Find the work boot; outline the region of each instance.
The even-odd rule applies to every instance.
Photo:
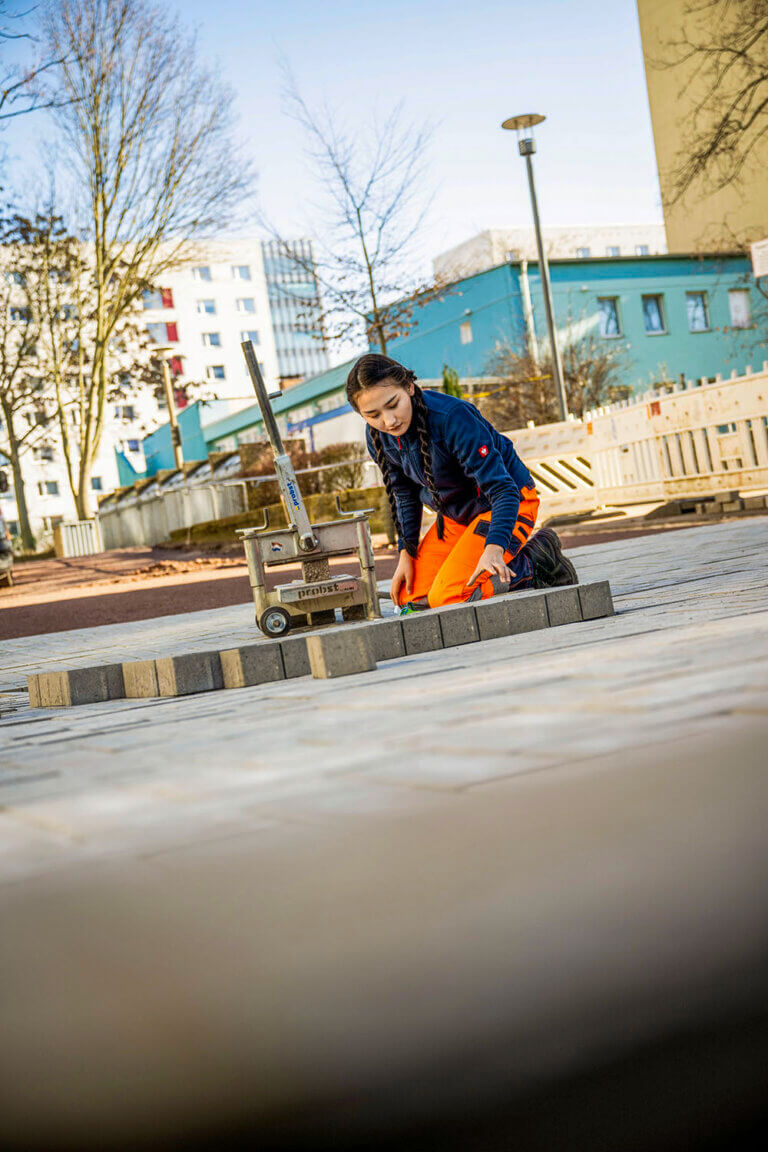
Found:
[[[543,528],[534,534],[522,549],[532,562],[533,572],[531,588],[542,588],[578,584],[578,576],[573,565],[565,556],[562,551],[559,538],[552,528]]]

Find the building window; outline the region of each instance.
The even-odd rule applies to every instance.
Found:
[[[179,356],[173,356],[168,358],[169,367],[172,377],[176,378],[183,375],[183,357]]]
[[[608,338],[621,336],[621,331],[618,310],[618,297],[604,297],[597,300],[599,317],[600,335]]]
[[[221,340],[220,333],[216,332],[208,332],[206,333],[202,333],[202,341],[204,346],[215,347],[221,347]]]
[[[147,331],[151,341],[158,344],[165,344],[167,337],[167,328],[165,323],[161,322],[152,322],[147,325]]]
[[[750,299],[748,290],[742,289],[734,289],[729,291],[729,303],[731,326],[738,328],[747,328],[751,326],[751,314]]]
[[[210,266],[197,266],[192,269],[192,275],[195,280],[208,282],[212,279]]]
[[[231,269],[233,278],[246,281],[251,281],[251,271],[249,266],[245,265],[233,265]]]
[[[461,323],[459,328],[460,340],[462,344],[470,344],[473,340],[473,335],[471,321],[468,320]]]
[[[127,451],[132,452],[140,452],[140,443],[138,439],[130,439],[126,441]]]
[[[645,256],[649,255],[649,246],[645,244],[640,244],[635,246],[635,254],[641,256]]]
[[[236,302],[237,310],[242,313],[255,313],[256,309],[255,304],[255,300],[252,298],[238,298]]]
[[[576,249],[576,256],[579,258],[589,258],[591,254],[591,249],[588,247],[581,247]]]
[[[38,483],[37,487],[39,495],[55,496],[59,495],[59,486],[57,481],[45,481]]]
[[[31,311],[29,307],[10,307],[10,316],[11,320],[16,322],[27,321],[31,319]]]
[[[114,414],[115,418],[130,421],[135,420],[135,408],[131,405],[116,405],[114,409]]]
[[[178,327],[176,322],[170,322],[166,324],[167,341],[171,343],[178,342],[179,338],[178,333]]]
[[[196,303],[197,313],[216,314],[216,303],[214,299],[198,299]]]
[[[255,330],[244,331],[246,330],[240,332],[240,338],[241,342],[250,341],[255,345],[259,345],[259,333]]]
[[[162,308],[162,294],[160,290],[145,290],[142,294],[142,298],[143,308],[146,310]]]
[[[102,491],[103,487],[102,478],[97,476],[91,477],[91,489],[95,491]]]
[[[689,331],[694,332],[708,331],[710,327],[706,292],[686,292],[686,303]]]
[[[663,295],[642,295],[642,301],[643,317],[646,334],[664,334],[666,330],[663,306]]]
[[[221,380],[225,379],[225,369],[223,365],[212,365],[207,367],[206,372],[208,378]]]
[[[611,257],[618,257],[620,254],[620,246],[606,246],[606,256]]]
[[[172,309],[174,306],[173,293],[171,288],[161,289],[161,295],[162,307],[168,309]]]

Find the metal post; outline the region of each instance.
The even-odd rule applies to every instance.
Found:
[[[524,318],[530,356],[534,366],[538,372],[539,356],[528,277],[528,262],[525,258],[520,263],[520,279]]]
[[[178,470],[183,470],[183,457],[181,445],[181,438],[176,411],[169,365],[166,357],[162,355],[162,368],[165,396],[169,414],[172,447],[175,466]]]
[[[519,145],[520,154],[525,156],[534,223],[547,324],[552,352],[553,374],[561,420],[566,421],[568,410],[562,364],[556,331],[548,265],[544,248],[538,209],[532,162],[532,155],[535,150],[535,141],[529,138],[520,140]]]

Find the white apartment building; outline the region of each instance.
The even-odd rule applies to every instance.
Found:
[[[228,241],[210,241],[200,246],[194,260],[164,275],[162,284],[144,296],[144,315],[151,338],[166,349],[173,376],[182,384],[190,384],[191,398],[220,399],[231,412],[255,402],[240,343],[247,338],[253,341],[268,390],[279,391],[282,382],[319,372],[329,367],[325,343],[314,336],[313,328],[319,332],[320,301],[315,280],[305,272],[300,274],[285,258],[277,259],[274,242],[245,238]],[[92,477],[93,510],[99,496],[128,481],[131,469],[140,474],[146,471],[141,439],[168,418],[164,398],[156,399],[150,389],[142,389],[120,401],[112,403]],[[52,529],[59,521],[75,519],[75,506],[69,487],[57,432],[51,426],[47,444],[24,455],[25,492],[33,530],[38,535]],[[14,533],[18,520],[13,490],[0,495],[0,509]],[[306,263],[313,260],[309,241],[291,241]],[[0,459],[0,466],[11,478],[10,467]],[[116,453],[123,456],[121,477]]]
[[[588,258],[662,254],[667,252],[664,224],[638,225],[618,224],[614,225],[557,227],[542,229],[547,258]],[[537,260],[537,249],[533,227],[487,230],[437,256],[433,261],[433,270],[436,281],[445,283],[492,268],[511,260]]]

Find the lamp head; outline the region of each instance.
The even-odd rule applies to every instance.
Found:
[[[535,144],[533,128],[544,121],[546,116],[538,114],[523,114],[506,119],[501,125],[503,129],[513,130],[517,133],[519,153],[524,156],[535,153]]]

